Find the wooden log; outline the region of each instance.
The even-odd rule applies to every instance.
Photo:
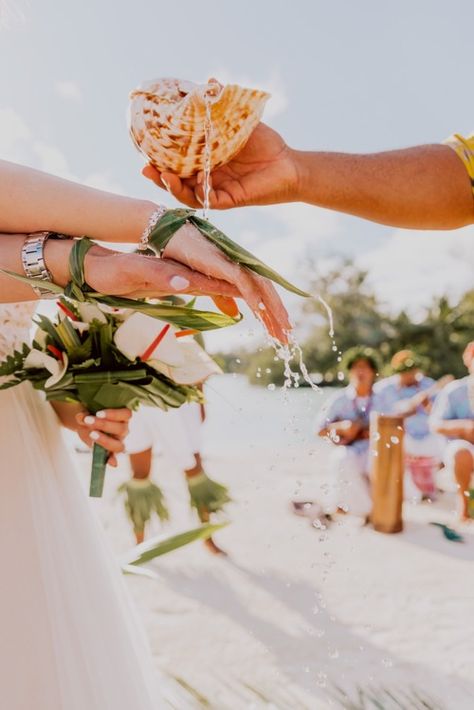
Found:
[[[372,507],[371,522],[375,530],[386,533],[396,533],[402,531],[403,527],[402,511],[403,495],[404,460],[403,441],[404,433],[402,417],[383,415],[373,412],[371,416],[370,429],[371,455]]]

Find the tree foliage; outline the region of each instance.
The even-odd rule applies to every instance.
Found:
[[[390,312],[376,296],[368,281],[368,273],[348,260],[337,264],[329,273],[316,277],[309,291],[320,293],[332,311],[335,335],[331,337],[325,310],[319,301],[313,299],[306,301],[298,325],[305,334],[301,342],[308,371],[324,384],[335,384],[341,381],[339,355],[354,345],[366,345],[377,349],[384,364],[383,374],[390,374],[389,362],[393,354],[401,349],[411,348],[424,358],[426,373],[436,378],[449,373],[459,378],[466,374],[461,355],[465,345],[474,338],[474,290],[467,291],[459,301],[453,302],[445,297],[435,298],[420,319],[411,318],[404,309],[396,313]],[[281,385],[284,379],[282,362],[275,360],[275,352],[270,348],[260,348],[253,352],[245,351],[232,355],[220,354],[220,361],[228,372],[247,373],[251,382],[261,384],[275,383]]]

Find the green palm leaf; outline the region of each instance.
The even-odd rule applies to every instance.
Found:
[[[203,540],[209,538],[216,532],[226,526],[229,523],[221,523],[219,524],[207,524],[170,537],[158,536],[151,539],[135,547],[129,554],[124,561],[124,566],[131,565],[141,565],[163,555],[187,545],[198,540]]]
[[[203,470],[198,474],[186,479],[190,497],[190,505],[195,508],[201,520],[205,522],[209,514],[221,511],[225,505],[231,501],[229,494],[228,488],[210,478]]]
[[[310,297],[308,293],[293,285],[251,253],[236,243],[206,220],[197,216],[194,210],[180,208],[167,211],[152,231],[149,238],[149,244],[157,253],[161,253],[175,233],[187,222],[192,223],[200,232],[204,236],[215,245],[231,260],[275,282],[287,290],[303,297]]]
[[[161,522],[169,520],[169,513],[167,508],[162,490],[149,479],[131,479],[120,486],[118,490],[126,495],[125,502],[125,508],[134,530],[135,534],[144,533],[146,523],[150,520],[153,513],[156,513]]]

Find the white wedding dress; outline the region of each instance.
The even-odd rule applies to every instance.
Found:
[[[177,697],[172,681],[157,678],[145,640],[127,598],[118,564],[106,547],[102,531],[91,510],[64,445],[56,415],[45,399],[26,382],[16,387],[0,392],[0,557],[1,571],[0,594],[0,708],[7,710],[148,710],[196,707],[187,698]],[[32,303],[0,305],[0,360],[28,338],[34,307]]]

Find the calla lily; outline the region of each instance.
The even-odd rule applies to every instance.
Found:
[[[81,334],[88,331],[90,326],[89,322],[84,322],[76,318],[72,319],[67,316],[67,315],[63,313],[58,313],[58,320],[61,322],[67,319],[72,327]]]
[[[193,340],[185,341],[180,339],[179,344],[184,361],[181,365],[175,366],[170,366],[159,360],[151,359],[147,361],[149,365],[169,378],[179,384],[186,385],[197,384],[203,382],[209,377],[214,374],[221,374],[222,370],[212,358]]]
[[[61,321],[68,317],[71,326],[80,333],[88,332],[91,322],[96,321],[102,324],[107,324],[107,318],[98,306],[88,303],[76,303],[76,308],[79,313],[79,317],[76,317],[73,312],[68,309],[63,303],[59,302],[58,304],[60,311],[58,316]]]
[[[117,348],[132,361],[140,357],[145,360],[156,359],[168,366],[176,367],[184,364],[184,357],[180,344],[174,335],[178,330],[169,324],[141,313],[135,312],[127,318],[125,322],[117,328],[114,338]],[[156,342],[156,347],[151,346]]]
[[[107,319],[105,315],[99,307],[94,304],[85,302],[80,302],[75,304],[77,310],[80,316],[80,320],[84,323],[90,324],[94,320],[99,322],[103,324],[107,323]]]
[[[25,359],[24,364],[24,369],[46,369],[52,374],[45,382],[45,388],[50,388],[59,382],[66,372],[68,365],[68,358],[66,353],[62,353],[62,360],[59,360],[37,349],[32,349]]]
[[[41,328],[37,328],[34,334],[33,339],[40,347],[42,350],[46,350],[46,348],[48,340],[48,334]]]

